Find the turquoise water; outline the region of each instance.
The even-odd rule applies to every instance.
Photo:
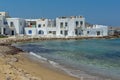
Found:
[[[95,70],[97,70],[95,71],[91,71],[96,73],[98,70],[102,72],[103,70],[103,74],[105,71],[107,74],[110,73],[113,75],[120,75],[120,39],[95,39],[91,40],[71,40],[67,41],[61,40],[45,41],[39,42],[34,42],[22,44],[19,45],[19,49],[20,48],[24,50],[29,52],[33,52],[37,54],[47,58],[51,60],[55,61],[63,65],[69,66],[75,69],[81,69],[85,70],[87,69],[85,68],[90,69],[86,71]],[[87,66],[86,68],[84,67]]]

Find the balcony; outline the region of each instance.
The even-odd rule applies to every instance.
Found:
[[[28,27],[35,28],[36,28],[36,25],[28,25]]]
[[[36,28],[36,21],[27,21],[26,24],[27,27],[32,28]]]

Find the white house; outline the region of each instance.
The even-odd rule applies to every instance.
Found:
[[[29,36],[36,35],[37,34],[37,30],[36,25],[37,19],[25,19],[25,24],[26,22],[25,29],[25,35],[31,35]]]
[[[43,36],[52,35],[56,35],[56,30],[55,21],[50,19],[26,19],[26,23],[25,32],[26,35],[36,35]]]
[[[85,27],[85,18],[81,16],[72,16],[70,17],[62,17],[56,18],[56,22],[57,32],[57,36],[77,36],[82,35],[82,32],[81,32]]]
[[[49,36],[56,36],[57,34],[57,33],[56,20],[52,19],[48,19],[47,34]]]
[[[6,18],[8,26],[9,26],[9,35],[19,35],[24,34],[25,20],[20,18]]]
[[[0,12],[0,33],[1,35],[5,35],[9,34],[9,30],[7,22],[6,17],[8,17],[8,14],[4,12]]]
[[[84,36],[83,34],[83,36],[95,37],[100,36],[108,36],[108,27],[107,26],[99,25],[94,25],[90,27],[86,27],[83,31]]]
[[[37,19],[37,23],[36,21],[37,25],[36,24],[37,31],[37,35],[42,35],[40,36],[47,35],[47,29],[48,23],[48,19]]]

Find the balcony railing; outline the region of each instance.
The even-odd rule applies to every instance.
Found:
[[[34,28],[36,28],[36,25],[27,25],[27,27]]]

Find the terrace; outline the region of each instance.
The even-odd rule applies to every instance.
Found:
[[[26,23],[26,27],[32,28],[36,28],[36,21],[27,21]]]

